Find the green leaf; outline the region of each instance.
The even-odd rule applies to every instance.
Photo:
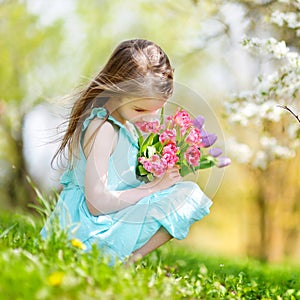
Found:
[[[204,161],[200,161],[200,166],[195,168],[199,169],[204,169],[213,167],[215,165],[214,161],[210,160],[202,160]]]
[[[212,157],[208,156],[209,157],[203,157],[200,159],[200,163],[199,166],[194,167],[194,166],[189,165],[187,161],[184,159],[183,158],[180,162],[180,174],[181,176],[185,176],[193,172],[194,173],[198,170],[210,168],[214,166],[215,165],[215,161]]]
[[[154,179],[154,177],[152,173],[148,173],[147,176],[147,178],[149,181],[153,181]]]
[[[157,153],[161,153],[161,152],[163,148],[163,146],[158,140],[158,142],[154,144],[155,149],[156,147],[156,151]]]
[[[153,139],[154,134],[152,132],[144,141],[141,147],[141,154],[142,152],[145,156],[146,155],[146,151],[148,146],[151,145],[152,145]]]
[[[160,121],[161,126],[164,122],[164,105],[161,109],[160,120]]]
[[[180,147],[180,152],[182,155],[185,151],[186,153],[186,151],[189,147],[189,145],[187,144],[186,144],[181,147],[180,145],[181,149]]]
[[[3,231],[0,235],[0,240],[2,238],[10,232],[17,224],[18,223],[14,223],[13,225]]]
[[[138,145],[140,149],[143,144],[144,142],[144,140],[143,136],[139,136],[138,141]]]
[[[180,171],[179,171],[181,176],[183,177],[187,175],[192,172],[191,168],[186,164],[181,164]]]
[[[148,174],[148,170],[147,172],[144,167],[142,167],[144,166],[140,164],[139,166],[138,164],[138,173],[143,176],[143,175],[147,175]]]
[[[159,142],[159,134],[156,133],[153,138],[152,144],[155,144]]]

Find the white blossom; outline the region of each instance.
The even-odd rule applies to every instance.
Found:
[[[247,118],[252,118],[257,115],[258,111],[259,113],[259,108],[255,103],[251,103],[251,102],[249,103],[245,103],[245,104],[244,108],[239,112],[242,114]]]
[[[264,170],[266,169],[268,164],[267,163],[267,156],[265,152],[263,151],[258,151],[255,155],[255,156],[252,162],[252,166],[255,168],[258,168]]]
[[[282,109],[278,107],[278,103],[272,100],[271,100],[263,103],[260,107],[259,114],[261,118],[269,120],[276,122],[280,121],[281,115],[283,111]]]
[[[244,163],[242,164],[248,163],[250,162],[253,155],[253,152],[250,147],[246,144],[238,143],[234,137],[231,137],[227,139],[228,145],[228,152],[230,156],[240,163]]]
[[[287,59],[289,66],[293,72],[294,73],[299,75],[300,65],[300,57],[298,53],[294,52],[289,52],[287,55]]]
[[[244,127],[245,127],[249,124],[249,120],[243,115],[238,113],[234,114],[231,114],[228,119],[229,122],[233,124],[238,124]]]
[[[296,140],[291,140],[289,146],[293,149],[299,149],[300,147],[300,139],[294,139]]]
[[[294,140],[295,139],[300,138],[300,128],[298,123],[296,122],[294,122],[287,127],[287,131],[289,138]]]
[[[272,37],[268,39],[262,39],[254,37],[255,38],[248,39],[250,38],[244,38],[243,40],[243,44],[245,48],[251,51],[256,54],[261,54],[265,55],[270,54],[275,58],[280,59],[286,56],[289,51],[289,49],[286,45],[285,41],[281,41],[279,42],[274,38]]]
[[[244,38],[243,43],[244,47],[250,51],[258,55],[274,58],[273,63],[274,70],[267,74],[259,74],[256,79],[252,90],[243,91],[231,97],[225,105],[228,121],[236,126],[245,127],[242,129],[251,131],[252,140],[245,136],[244,140],[238,141],[232,139],[230,142],[230,152],[237,161],[243,163],[250,163],[255,168],[266,169],[271,161],[275,159],[288,159],[292,158],[296,155],[296,151],[300,146],[300,125],[295,121],[293,126],[288,127],[285,135],[276,136],[267,128],[272,128],[282,120],[282,116],[286,114],[285,110],[278,106],[291,104],[291,101],[298,101],[300,93],[300,60],[299,53],[290,51],[286,45],[285,41],[278,41],[271,37],[267,39],[255,38]],[[274,12],[272,16],[274,22],[278,24],[286,24],[289,26],[298,26],[298,20],[294,14],[282,14],[279,12]],[[266,121],[269,124],[273,124],[269,127],[265,127]],[[253,137],[256,133],[257,139]]]
[[[281,27],[286,24],[289,28],[295,29],[300,27],[299,16],[298,14],[294,12],[290,12],[284,13],[277,10],[273,12],[271,16],[271,22],[272,22],[280,26]]]
[[[276,143],[276,138],[274,137],[270,137],[264,136],[260,138],[260,143],[264,149],[269,150],[273,148],[276,145],[277,141]]]
[[[270,161],[274,160],[275,158],[280,159],[286,159],[291,158],[295,156],[295,151],[286,146],[279,145],[277,139],[274,137],[270,137],[264,136],[260,138],[260,143],[262,147],[262,150],[266,155],[267,160]]]
[[[279,159],[287,159],[291,158],[295,156],[295,150],[289,148],[284,146],[276,145],[276,146],[273,150],[274,156]]]

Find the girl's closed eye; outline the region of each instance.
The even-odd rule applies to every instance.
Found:
[[[135,111],[138,112],[146,112],[146,110],[141,108],[136,108]]]

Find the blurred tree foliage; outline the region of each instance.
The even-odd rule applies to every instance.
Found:
[[[1,202],[4,204],[8,202],[14,205],[23,205],[29,202],[32,194],[25,177],[26,173],[26,165],[22,153],[23,146],[22,135],[22,124],[25,114],[37,103],[42,100],[36,90],[42,89],[39,85],[39,77],[46,76],[42,69],[45,65],[53,63],[59,56],[59,46],[62,40],[61,29],[61,24],[58,22],[47,27],[40,25],[38,17],[31,14],[27,11],[26,2],[22,1],[0,1],[0,78],[1,82],[0,89],[0,133],[1,137],[0,150],[0,175],[1,179],[0,186],[0,192]]]

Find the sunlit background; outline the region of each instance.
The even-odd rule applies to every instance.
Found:
[[[50,162],[57,146],[57,126],[64,121],[71,105],[64,98],[81,84],[87,83],[106,61],[112,51],[120,41],[135,38],[149,39],[160,45],[168,55],[175,70],[175,93],[171,100],[172,105],[177,103],[195,114],[202,114],[207,117],[207,130],[216,132],[220,138],[218,142],[232,158],[232,165],[225,170],[200,172],[195,180],[214,201],[210,215],[193,226],[187,239],[179,242],[199,251],[231,256],[251,256],[272,262],[288,260],[295,261],[300,260],[300,159],[299,152],[300,124],[292,114],[277,105],[289,105],[297,115],[300,111],[298,90],[299,65],[288,71],[280,69],[287,66],[288,52],[299,53],[300,46],[299,39],[300,17],[296,14],[289,19],[280,18],[280,12],[299,12],[299,7],[286,5],[281,1],[195,1],[99,0],[5,1],[0,1],[0,137],[0,205],[3,210],[28,210],[28,204],[34,202],[34,194],[26,179],[28,174],[43,193],[50,193],[61,188],[58,182],[60,170],[51,169]],[[286,44],[253,44],[245,42],[245,37],[256,37],[263,40],[273,37]],[[278,80],[276,76],[282,72],[294,75],[285,86],[282,81],[288,74]]]

